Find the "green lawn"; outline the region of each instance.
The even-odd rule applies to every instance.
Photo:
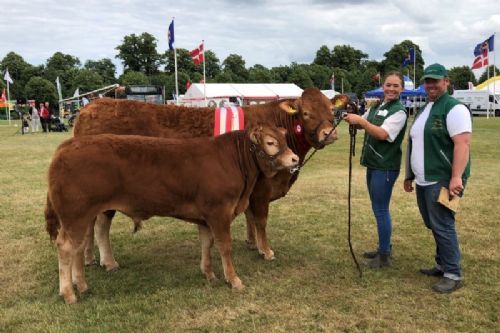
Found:
[[[233,257],[236,269],[246,288],[243,292],[234,292],[224,284],[219,254],[213,249],[214,271],[221,280],[212,285],[207,284],[199,269],[200,246],[196,226],[175,219],[154,218],[144,223],[144,227],[138,234],[132,234],[133,225],[128,218],[118,215],[112,227],[111,236],[116,258],[122,267],[118,272],[108,273],[97,267],[88,267],[85,272],[92,293],[80,297],[77,305],[67,306],[58,295],[58,271],[56,250],[45,231],[43,213],[47,188],[46,173],[52,154],[60,142],[71,135],[58,133],[20,135],[17,128],[0,121],[0,332],[499,332],[500,292],[499,218],[500,178],[500,119],[475,118],[472,148],[472,173],[457,220],[465,278],[464,288],[450,295],[437,295],[429,289],[436,280],[418,274],[418,268],[433,265],[434,241],[420,219],[414,194],[404,193],[401,176],[397,181],[391,207],[394,224],[393,237],[394,267],[378,271],[365,269],[361,280],[350,257],[347,239],[348,134],[346,125],[341,123],[340,138],[335,144],[316,154],[302,172],[295,185],[286,197],[272,204],[267,233],[277,259],[267,263],[255,252],[246,250],[244,220],[240,216],[233,224]],[[353,171],[353,247],[362,262],[361,253],[376,246],[376,229],[365,185],[365,170],[358,163],[362,137],[360,133]]]

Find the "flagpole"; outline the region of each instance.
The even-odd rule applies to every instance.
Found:
[[[413,90],[415,90],[416,84],[416,69],[415,71],[416,63],[416,58],[417,52],[416,54],[416,49],[417,48],[413,47],[413,51],[414,59],[413,59],[414,61],[413,66],[414,82],[414,86]]]
[[[9,124],[10,125],[11,125],[10,110],[10,84],[8,80],[7,81],[7,113]]]
[[[493,114],[494,118],[496,116],[495,105],[496,104],[495,102],[497,98],[496,97],[496,53],[494,50],[494,63],[493,68],[494,72],[493,79],[494,86],[493,97],[493,106],[494,104],[493,110]],[[496,32],[494,32],[493,37],[493,47],[494,49]]]
[[[203,55],[203,73],[204,91],[204,98],[205,106],[207,106],[206,97],[206,72],[205,61],[205,57],[204,52],[205,54],[205,49],[204,40],[202,40],[203,50],[202,57]]]
[[[175,80],[176,98],[176,103],[178,106],[179,102],[179,95],[178,80],[178,76],[177,63],[176,48],[174,43],[174,57],[175,75]],[[172,24],[174,21],[175,17],[172,17]]]

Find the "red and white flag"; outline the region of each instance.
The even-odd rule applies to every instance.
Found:
[[[190,54],[192,58],[195,65],[198,65],[204,61],[204,45],[202,42],[199,47],[191,51]]]
[[[489,62],[488,60],[489,50],[488,44],[489,43],[485,42],[481,45],[481,54],[477,55],[472,65],[472,69],[479,69],[485,66],[488,66]]]
[[[1,101],[5,102],[6,100],[6,92],[5,88],[4,88],[1,95],[0,100]]]

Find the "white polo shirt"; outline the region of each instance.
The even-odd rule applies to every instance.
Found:
[[[424,128],[434,102],[429,102],[423,111],[415,120],[410,130],[410,135],[412,142],[411,158],[410,159],[412,170],[415,176],[416,183],[421,186],[428,186],[438,183],[425,181],[424,150]],[[450,137],[463,133],[472,133],[472,123],[470,113],[466,106],[462,104],[458,104],[449,111],[446,118],[446,125]]]
[[[386,118],[380,127],[386,131],[388,135],[387,141],[391,143],[395,140],[402,129],[404,127],[407,116],[405,111],[401,110]],[[366,112],[361,116],[365,119],[367,119],[369,112]],[[383,106],[379,109],[383,110]]]

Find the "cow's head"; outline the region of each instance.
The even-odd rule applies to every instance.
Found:
[[[337,134],[334,123],[334,115],[335,111],[345,109],[350,97],[343,95],[338,95],[330,100],[317,88],[308,88],[303,91],[302,96],[295,100],[286,100],[280,103],[280,108],[284,111],[290,114],[296,114],[304,132],[304,136],[309,145],[315,148],[320,149],[326,145],[331,143],[337,139]]]
[[[259,168],[263,172],[266,177],[272,177],[280,170],[288,168],[289,169],[296,167],[299,162],[299,157],[287,146],[286,139],[286,130],[287,129],[260,125],[249,129],[248,134],[251,144],[250,150],[255,154]]]

